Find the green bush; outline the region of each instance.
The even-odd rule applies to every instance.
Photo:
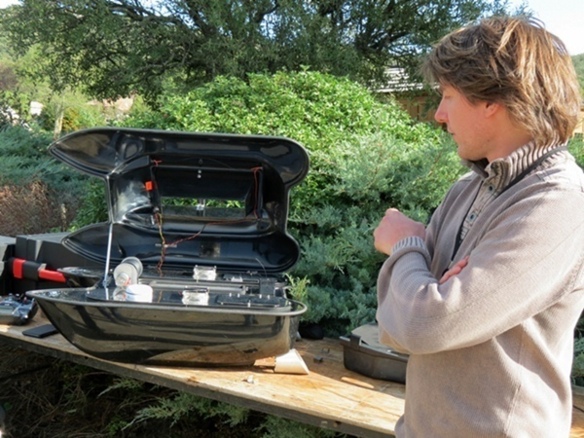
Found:
[[[49,132],[54,132],[56,119],[62,114],[61,132],[67,133],[82,129],[98,126],[103,126],[107,124],[107,118],[100,104],[90,104],[83,95],[69,94],[64,98],[60,98],[54,97],[48,100],[44,107],[42,112],[37,121],[41,128]]]
[[[29,130],[19,126],[5,126],[0,132],[0,191],[0,209],[11,212],[0,224],[0,234],[9,235],[46,232],[52,230],[64,231],[68,228],[76,212],[76,207],[85,190],[87,179],[67,166],[51,158],[47,152],[47,147],[51,142],[51,137],[44,132]]]
[[[582,386],[584,385],[584,318],[581,318],[575,333],[574,356],[574,361],[572,369],[572,377],[575,384]],[[574,156],[579,165],[584,169],[584,139],[582,134],[578,134],[572,138],[568,146],[570,151]]]
[[[348,80],[311,72],[265,75],[250,75],[247,82],[238,79],[222,77],[185,95],[165,96],[157,111],[140,110],[124,122],[125,126],[175,130],[288,136],[302,143],[309,150],[311,165],[307,179],[292,191],[290,215],[290,232],[299,240],[302,250],[301,262],[290,272],[292,282],[303,287],[294,288],[295,297],[307,302],[309,309],[303,320],[321,323],[332,337],[374,319],[376,302],[375,287],[377,272],[383,259],[372,247],[372,232],[387,208],[395,206],[423,222],[461,171],[454,147],[443,135],[441,130],[414,122],[394,101],[381,103],[366,89]]]
[[[71,224],[71,231],[78,229],[89,224],[104,222],[108,220],[108,213],[106,199],[106,192],[104,183],[100,180],[94,179],[88,182],[84,187],[86,188],[84,197],[75,217]]]
[[[56,173],[59,166],[47,157],[47,147],[51,141],[50,136],[42,132],[38,132],[30,131],[20,126],[5,126],[0,131],[0,152],[2,159],[0,162],[0,184],[20,184],[34,179],[43,178],[49,178]]]
[[[70,168],[53,159],[48,155],[47,148],[52,140],[49,134],[42,131],[30,130],[20,126],[6,126],[0,132],[0,153],[2,157],[0,164],[0,184],[20,184],[39,179],[57,189],[65,191],[73,189],[77,183],[76,175],[72,175]]]
[[[568,147],[570,151],[575,158],[580,167],[584,168],[584,138],[582,134],[576,134],[570,141],[568,144]]]

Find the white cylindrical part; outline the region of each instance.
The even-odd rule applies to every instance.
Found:
[[[126,293],[126,301],[141,302],[152,302],[153,296],[153,289],[151,286],[143,284],[132,284],[127,286],[125,291]]]
[[[127,257],[116,267],[113,274],[115,283],[117,287],[127,287],[128,285],[137,284],[139,276],[143,273],[143,267],[141,261],[136,257]]]

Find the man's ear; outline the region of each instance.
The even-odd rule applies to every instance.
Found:
[[[494,102],[484,102],[484,107],[485,115],[486,117],[490,117],[498,113],[503,107],[500,103]]]

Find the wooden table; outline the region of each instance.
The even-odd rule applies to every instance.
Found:
[[[393,436],[395,423],[403,411],[404,401],[404,385],[368,378],[344,368],[342,349],[339,341],[331,339],[319,341],[302,340],[294,344],[311,372],[307,375],[278,374],[264,361],[257,361],[254,367],[220,368],[172,368],[126,364],[103,360],[83,353],[59,334],[42,339],[37,339],[22,335],[23,330],[49,322],[37,315],[30,325],[22,326],[0,325],[0,342],[9,342],[13,345],[31,351],[74,362],[118,375],[136,379],[274,415],[356,436],[371,437]]]
[[[295,344],[310,371],[309,375],[276,374],[264,361],[258,361],[255,366],[242,368],[176,368],[145,366],[106,361],[83,353],[58,334],[42,339],[36,339],[22,335],[23,330],[48,322],[38,314],[32,323],[26,326],[12,326],[0,325],[0,340],[31,351],[74,362],[118,375],[136,379],[274,415],[356,436],[369,437],[381,437],[394,436],[395,423],[403,412],[404,404],[404,386],[397,383],[368,378],[344,368],[342,347],[337,340],[327,339],[320,341],[301,340]],[[574,412],[571,438],[584,438],[584,388],[574,388]]]

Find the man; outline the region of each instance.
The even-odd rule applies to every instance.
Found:
[[[410,355],[407,370],[405,413],[396,425],[397,437],[569,437],[572,412],[570,378],[573,349],[573,331],[584,306],[584,176],[564,145],[569,139],[577,122],[581,98],[573,65],[563,43],[535,21],[524,18],[492,17],[449,34],[440,41],[426,60],[424,72],[443,94],[435,118],[446,126],[458,146],[458,153],[472,171],[454,184],[426,227],[389,208],[374,233],[376,249],[388,255],[378,277],[378,319],[381,342]]]

